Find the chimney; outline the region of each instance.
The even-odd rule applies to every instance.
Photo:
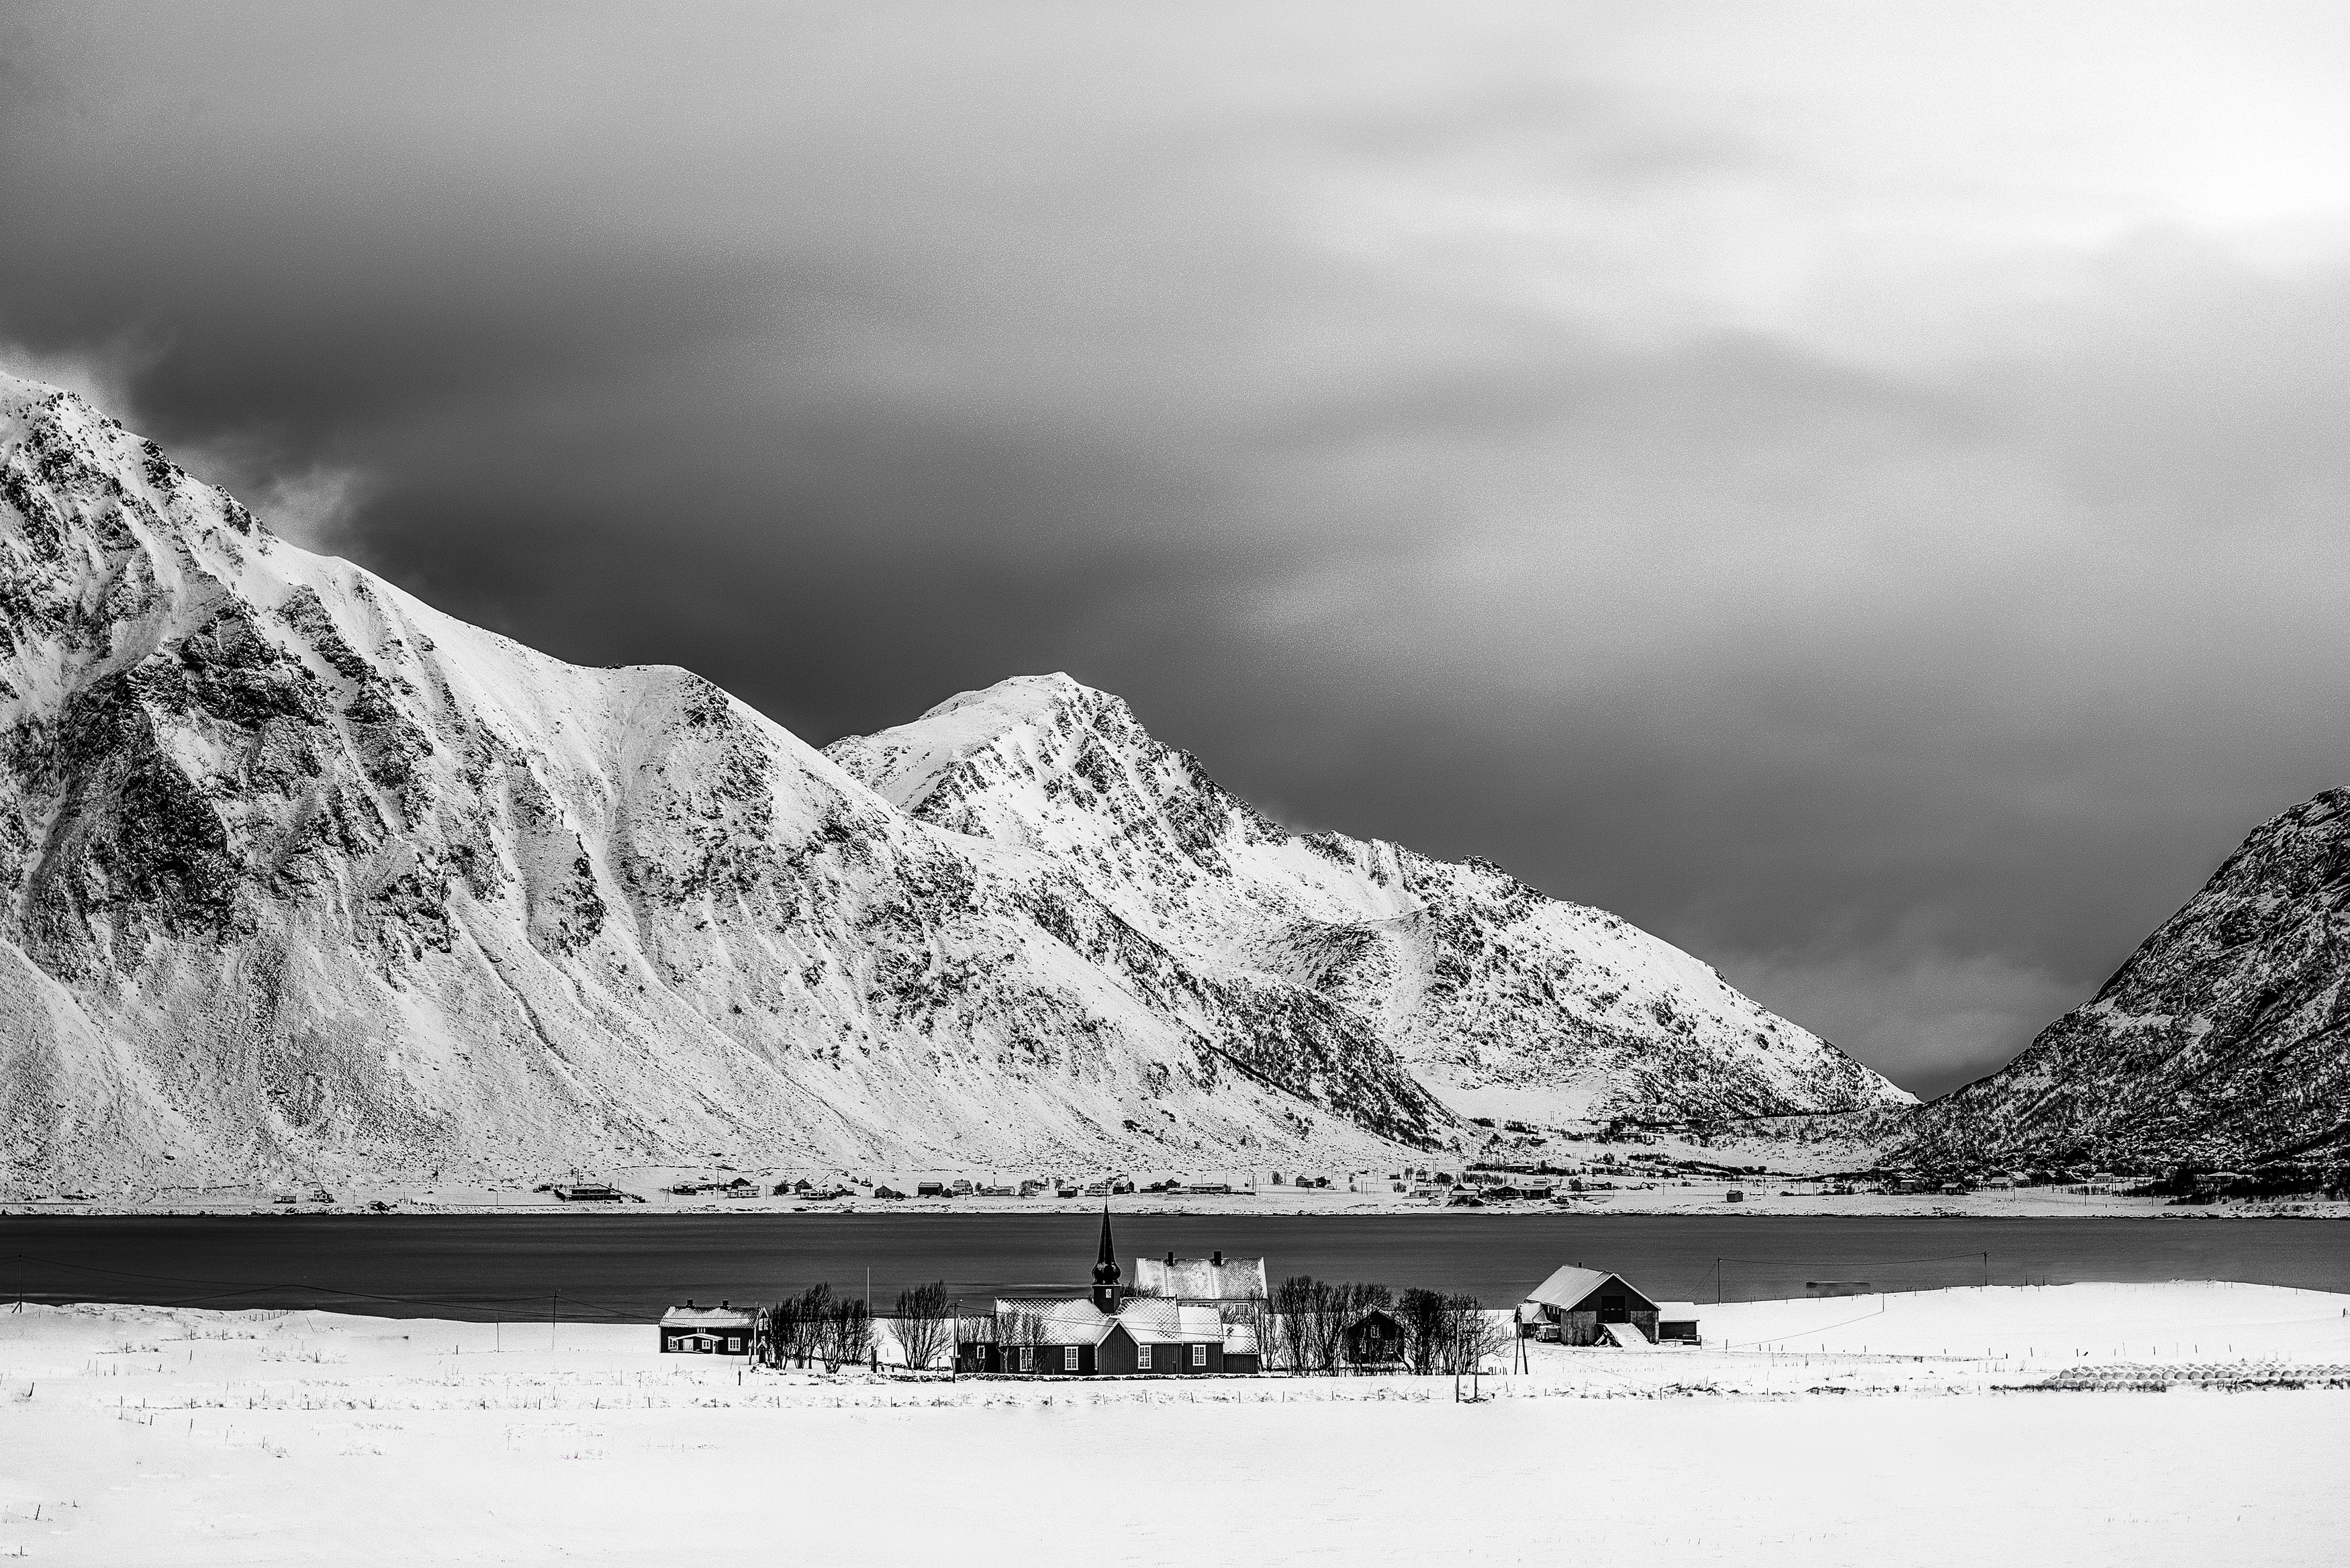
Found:
[[[695,1303],[691,1298],[687,1298],[685,1304],[685,1308],[690,1311],[695,1309]]]
[[[1175,1254],[1171,1250],[1167,1252],[1165,1260],[1166,1266],[1170,1269],[1175,1265]]]
[[[728,1310],[731,1304],[727,1299],[722,1297],[721,1310]]]
[[[1223,1256],[1220,1249],[1212,1252],[1211,1262],[1213,1266],[1221,1268],[1223,1262]]]

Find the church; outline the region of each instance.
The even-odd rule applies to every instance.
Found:
[[[1105,1206],[1091,1291],[1084,1295],[999,1297],[993,1318],[964,1319],[959,1328],[956,1364],[958,1371],[1014,1376],[1199,1376],[1259,1372],[1262,1363],[1254,1324],[1225,1321],[1248,1311],[1243,1302],[1223,1296],[1225,1288],[1244,1288],[1249,1267],[1240,1259],[1227,1266],[1221,1252],[1203,1267],[1205,1261],[1168,1258],[1151,1285],[1198,1285],[1218,1293],[1208,1299],[1184,1299],[1127,1287],[1116,1254],[1109,1213]],[[1263,1281],[1263,1260],[1254,1260],[1254,1278]],[[1263,1302],[1261,1283],[1253,1301]]]

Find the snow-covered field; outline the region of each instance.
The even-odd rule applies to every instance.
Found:
[[[1752,1564],[2338,1563],[2350,1523],[2338,1471],[2350,1445],[2350,1297],[2262,1286],[2185,1283],[2004,1288],[1706,1307],[1704,1349],[1624,1352],[1535,1347],[1529,1372],[1482,1379],[1482,1404],[1455,1404],[1450,1378],[1238,1379],[1195,1383],[918,1382],[746,1371],[736,1363],[657,1355],[650,1326],[524,1325],[119,1306],[24,1307],[0,1314],[0,1552],[65,1563],[684,1563],[754,1557],[796,1563],[1533,1563],[1608,1551],[1711,1555]]]

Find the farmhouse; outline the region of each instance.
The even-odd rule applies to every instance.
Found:
[[[734,1309],[723,1300],[718,1308],[698,1308],[690,1298],[683,1306],[667,1309],[660,1322],[660,1351],[664,1354],[746,1355],[752,1350],[755,1314],[752,1309]]]
[[[1531,1330],[1531,1337],[1571,1345],[1627,1345],[1635,1337],[1644,1345],[1659,1340],[1659,1304],[1616,1274],[1575,1266],[1561,1267],[1530,1293],[1519,1314],[1522,1334]]]

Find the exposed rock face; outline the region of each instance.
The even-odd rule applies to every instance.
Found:
[[[2053,1023],[2012,1064],[1925,1107],[1912,1125],[1910,1155],[1958,1163],[2021,1160],[2224,1167],[2297,1155],[2350,1141],[2350,791],[2332,790],[2260,826],[2193,899],[2154,933],[2090,1001]]]
[[[1118,699],[1055,676],[1017,679],[953,699],[910,724],[828,747],[832,760],[917,820],[1036,853],[1067,867],[1134,929],[1195,965],[1290,1006],[1321,1005],[1396,1048],[1421,1081],[1461,1114],[1540,1119],[1701,1119],[1910,1103],[1910,1097],[1832,1047],[1733,992],[1711,968],[1607,913],[1548,898],[1489,863],[1442,864],[1390,844],[1285,831],[1212,783],[1192,758],[1153,741]]]
[[[1396,1145],[1447,1140],[1459,1124],[1424,1085],[1550,1086],[1598,1106],[1804,1108],[1898,1092],[1724,989],[1704,967],[1598,913],[1550,903],[1492,868],[1440,867],[1389,846],[1284,835],[1129,726],[1118,742],[1072,717],[1019,782],[983,763],[942,770],[910,799],[902,732],[835,748],[846,769],[706,682],[677,669],[579,670],[437,613],[362,570],[276,541],[242,507],[68,394],[0,378],[0,1070],[10,1188],[525,1172],[707,1160],[971,1166],[1051,1160],[1176,1166],[1391,1160]],[[989,701],[1115,718],[1115,701],[1060,680],[1011,683],[956,710],[975,720]]]

